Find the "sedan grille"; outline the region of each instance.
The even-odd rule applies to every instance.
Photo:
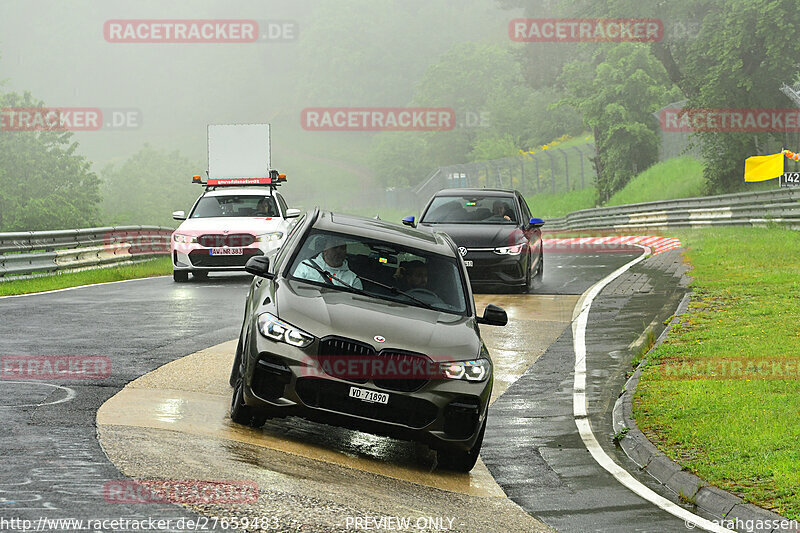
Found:
[[[198,243],[203,246],[210,248],[227,246],[236,248],[248,246],[255,242],[255,238],[252,234],[248,234],[231,234],[227,235],[221,234],[209,234],[203,235],[198,238]]]
[[[210,255],[208,250],[194,250],[188,255],[192,266],[197,267],[243,267],[250,258],[257,255],[264,255],[259,249],[243,249],[243,255]]]

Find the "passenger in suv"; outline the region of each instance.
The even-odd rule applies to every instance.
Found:
[[[425,443],[437,451],[438,466],[467,472],[475,465],[482,442],[493,381],[491,360],[477,325],[506,325],[506,313],[496,306],[488,305],[482,317],[477,316],[465,269],[452,240],[444,234],[423,232],[372,219],[315,211],[300,220],[277,255],[252,257],[245,269],[256,275],[247,298],[246,311],[230,379],[234,389],[230,411],[233,422],[259,427],[270,417],[298,416],[313,420]],[[417,262],[426,265],[435,293],[421,286],[399,288],[393,283],[400,267]],[[325,252],[340,247],[335,254],[345,253],[358,281],[335,277]]]

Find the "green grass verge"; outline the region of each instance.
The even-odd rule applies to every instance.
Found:
[[[693,197],[703,195],[705,184],[703,176],[703,167],[701,161],[689,156],[685,156],[657,163],[631,180],[624,188],[613,195],[606,205],[611,206],[653,201]]]
[[[669,334],[666,341],[651,354],[634,399],[634,414],[639,428],[671,458],[710,483],[792,519],[800,519],[800,327],[800,232],[772,227],[767,229],[751,228],[725,228],[674,233],[688,248],[687,257],[693,266],[694,291],[689,311]],[[749,367],[762,362],[761,373]]]
[[[110,267],[100,269],[61,273],[28,279],[12,280],[0,282],[0,296],[34,293],[77,286],[139,278],[167,275],[172,274],[172,266],[170,257],[162,257],[134,264]]]
[[[693,197],[702,195],[704,184],[702,165],[697,159],[687,156],[658,163],[637,176],[620,191],[613,195],[606,205],[611,206],[635,203]],[[542,218],[556,218],[578,210],[594,208],[596,200],[596,190],[593,186],[565,193],[531,195],[526,198],[534,214]]]
[[[567,193],[553,194],[543,194],[528,196],[526,200],[532,212],[532,216],[545,219],[561,217],[574,211],[593,208],[595,207],[596,190],[593,186],[581,190],[571,191]]]

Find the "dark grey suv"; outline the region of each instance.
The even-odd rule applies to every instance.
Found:
[[[437,451],[437,464],[443,468],[468,471],[474,466],[482,443],[493,379],[491,358],[480,336],[478,324],[505,325],[508,319],[504,310],[490,304],[482,317],[477,317],[465,266],[453,241],[446,234],[424,232],[382,221],[315,210],[301,218],[278,253],[250,259],[245,270],[255,275],[248,295],[244,321],[230,379],[234,389],[231,407],[232,421],[260,428],[269,417],[298,416],[321,422],[424,443]]]

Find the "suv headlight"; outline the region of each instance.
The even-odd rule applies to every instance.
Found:
[[[526,243],[521,243],[514,246],[496,248],[493,250],[495,254],[502,255],[519,255],[522,251]]]
[[[268,233],[261,234],[256,236],[256,241],[261,242],[275,242],[280,241],[283,237],[283,232],[272,232]]]
[[[472,382],[479,382],[487,379],[491,368],[491,363],[486,359],[479,359],[471,361],[461,361],[441,363],[440,367],[444,376],[449,379],[460,379]]]
[[[189,235],[174,233],[173,238],[174,242],[183,243],[188,244],[197,242],[197,237]]]
[[[293,346],[304,348],[308,347],[314,340],[313,336],[296,327],[281,320],[269,313],[264,313],[258,316],[258,329],[263,336],[277,342],[284,342]]]

